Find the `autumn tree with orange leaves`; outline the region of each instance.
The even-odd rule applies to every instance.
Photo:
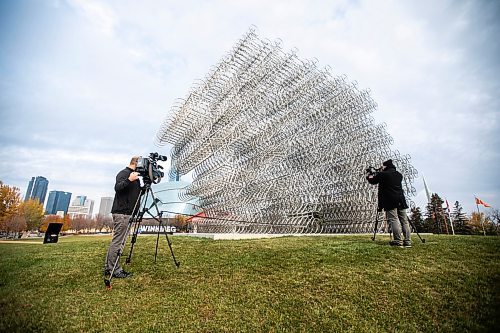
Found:
[[[12,219],[17,213],[21,200],[20,192],[18,188],[5,185],[0,180],[0,230],[7,231],[7,227],[6,223]]]
[[[42,232],[46,232],[48,227],[48,224],[51,223],[63,223],[63,218],[57,215],[48,215],[44,217],[44,218],[41,225],[39,227],[39,231]]]

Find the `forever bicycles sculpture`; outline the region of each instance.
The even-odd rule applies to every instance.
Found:
[[[359,90],[355,82],[348,82],[345,76],[333,76],[328,68],[319,68],[315,62],[299,59],[294,51],[287,52],[282,49],[279,42],[260,39],[254,30],[250,30],[200,82],[196,83],[186,97],[173,106],[157,134],[156,144],[172,144],[172,168],[182,176],[193,170],[193,183],[179,195],[184,201],[198,196],[206,217],[197,226],[198,232],[281,233],[351,233],[372,232],[375,220],[376,188],[367,183],[364,177],[365,168],[391,158],[404,176],[405,195],[414,196],[416,191],[411,185],[418,172],[410,164],[410,157],[390,148],[393,141],[383,124],[375,124],[371,114],[377,107],[367,90]]]

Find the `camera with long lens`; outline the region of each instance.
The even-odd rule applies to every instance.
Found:
[[[369,166],[365,171],[368,176],[373,176],[378,172],[382,171],[382,167],[378,168],[372,167],[374,166]]]
[[[164,171],[160,171],[164,168],[156,162],[161,161],[167,161],[167,157],[156,152],[154,153],[150,153],[148,157],[139,157],[135,171],[139,173],[139,175],[143,177],[144,184],[152,184],[150,183],[158,184],[164,176]]]

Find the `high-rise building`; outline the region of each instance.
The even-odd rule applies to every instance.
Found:
[[[35,179],[33,176],[29,182],[27,190],[25,196],[24,201],[26,201],[31,198],[31,194],[32,192]]]
[[[104,217],[108,217],[111,213],[112,206],[113,202],[113,197],[102,197],[100,203],[99,211],[99,215],[100,215]]]
[[[64,212],[64,215],[67,214],[72,194],[68,192],[58,191],[50,191],[49,194],[46,207],[46,214],[50,214],[54,215],[60,212]]]
[[[25,197],[25,202],[29,199],[38,199],[41,204],[44,204],[49,182],[46,178],[41,176],[37,176],[36,178],[34,177],[30,180],[27,191]]]
[[[92,218],[93,210],[94,200],[87,199],[86,196],[77,196],[72,202],[70,206],[68,208],[68,214],[72,218],[79,217]]]
[[[71,203],[72,206],[84,206],[87,199],[87,197],[85,196],[76,196],[76,197]]]

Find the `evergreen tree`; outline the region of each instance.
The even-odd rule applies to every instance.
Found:
[[[427,204],[426,211],[426,217],[423,224],[423,232],[442,233],[449,233],[447,221],[445,217],[444,211],[442,206],[444,202],[437,193],[433,193],[431,197],[431,201]]]
[[[467,215],[463,212],[463,208],[462,207],[459,203],[460,202],[456,201],[453,207],[452,214],[451,212],[451,217],[453,221],[455,233],[458,234],[471,234],[471,229],[469,225],[468,224],[468,220]]]
[[[410,221],[414,227],[415,227],[417,232],[422,232],[423,229],[424,231],[424,221],[422,217],[422,213],[420,207],[414,207],[416,208],[411,208],[410,212],[410,218],[409,216]]]

